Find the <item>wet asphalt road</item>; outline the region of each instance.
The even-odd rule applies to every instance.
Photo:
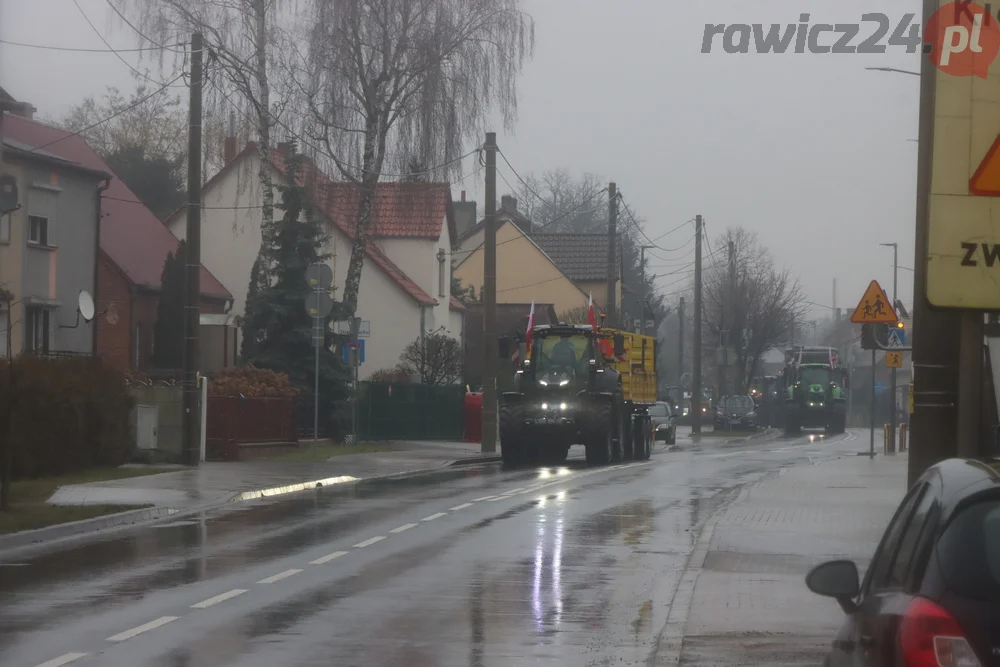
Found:
[[[509,471],[493,466],[298,494],[278,500],[242,503],[197,517],[142,527],[54,550],[0,560],[0,666],[118,667],[329,666],[652,665],[658,639],[701,525],[721,504],[734,497],[740,487],[787,466],[863,449],[849,434],[826,439],[779,439],[726,447],[711,443],[668,451],[660,444],[650,461],[594,469],[575,459],[562,468],[534,468]]]

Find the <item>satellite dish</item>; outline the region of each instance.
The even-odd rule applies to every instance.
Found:
[[[95,305],[91,294],[85,290],[81,290],[79,294],[78,303],[78,308],[79,312],[85,321],[89,322],[92,321],[95,315]]]

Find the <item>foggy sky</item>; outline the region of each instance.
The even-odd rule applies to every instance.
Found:
[[[838,281],[837,306],[851,310],[873,277],[892,292],[892,251],[877,244],[899,242],[901,266],[912,268],[917,143],[918,77],[864,70],[873,65],[919,70],[919,55],[891,45],[885,54],[728,54],[718,44],[711,54],[700,53],[705,23],[797,23],[804,2],[727,0],[696,3],[649,0],[524,0],[536,23],[536,51],[519,84],[519,120],[513,135],[497,124],[498,144],[520,174],[563,167],[575,173],[592,172],[617,183],[631,209],[647,220],[647,235],[653,239],[700,213],[705,217],[709,241],[717,240],[727,226],[739,224],[755,231],[781,264],[791,267],[816,305],[811,317],[828,318],[834,278]],[[42,116],[59,117],[88,94],[101,94],[109,84],[130,92],[135,86],[128,67],[110,53],[75,53],[35,50],[0,43],[0,84],[16,98],[34,103]],[[0,39],[38,44],[105,48],[70,0],[1,0]],[[909,11],[921,15],[918,1],[885,0],[877,10],[861,0],[818,0],[810,4],[811,23],[859,23],[862,13],[880,10],[894,25]],[[132,30],[112,20],[106,0],[78,0],[112,47],[135,48]],[[664,274],[691,260],[692,244],[677,252],[654,251],[649,263],[671,267],[653,270]],[[694,227],[686,227],[656,242],[665,250],[688,242]],[[913,272],[899,270],[899,297],[911,307]],[[470,178],[453,189],[464,189],[482,205],[482,184]],[[515,186],[518,180],[500,159],[501,176]],[[138,53],[122,55],[136,65]],[[669,294],[684,285],[675,284],[663,290]],[[500,179],[499,195],[509,191]]]

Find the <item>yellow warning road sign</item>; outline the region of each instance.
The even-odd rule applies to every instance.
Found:
[[[867,323],[890,324],[898,322],[898,318],[890,301],[882,288],[877,281],[873,280],[870,284],[851,318],[853,323]]]
[[[902,366],[903,355],[902,352],[886,352],[885,360],[886,362],[886,366],[890,368],[901,368]]]

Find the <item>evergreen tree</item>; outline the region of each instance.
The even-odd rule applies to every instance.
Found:
[[[284,212],[282,219],[276,222],[273,249],[273,285],[257,284],[257,289],[248,295],[244,325],[244,360],[256,366],[286,373],[293,384],[308,394],[313,392],[315,355],[313,341],[314,324],[306,310],[306,298],[311,291],[304,276],[309,264],[326,261],[330,256],[321,252],[324,236],[321,224],[314,218],[303,187],[297,184],[301,166],[300,157],[296,155],[288,159],[287,181],[293,185],[278,187],[282,202],[276,207]],[[320,352],[320,418],[336,431],[338,406],[344,405],[348,396],[347,389],[348,374],[341,361],[330,349],[334,341],[329,315],[323,322],[324,342]],[[248,345],[250,334],[255,336]]]
[[[157,310],[157,318],[154,329],[154,352],[152,360],[155,367],[162,369],[180,369],[183,365],[184,335],[185,269],[186,246],[183,240],[178,245],[176,252],[168,253],[161,275],[161,290]]]

